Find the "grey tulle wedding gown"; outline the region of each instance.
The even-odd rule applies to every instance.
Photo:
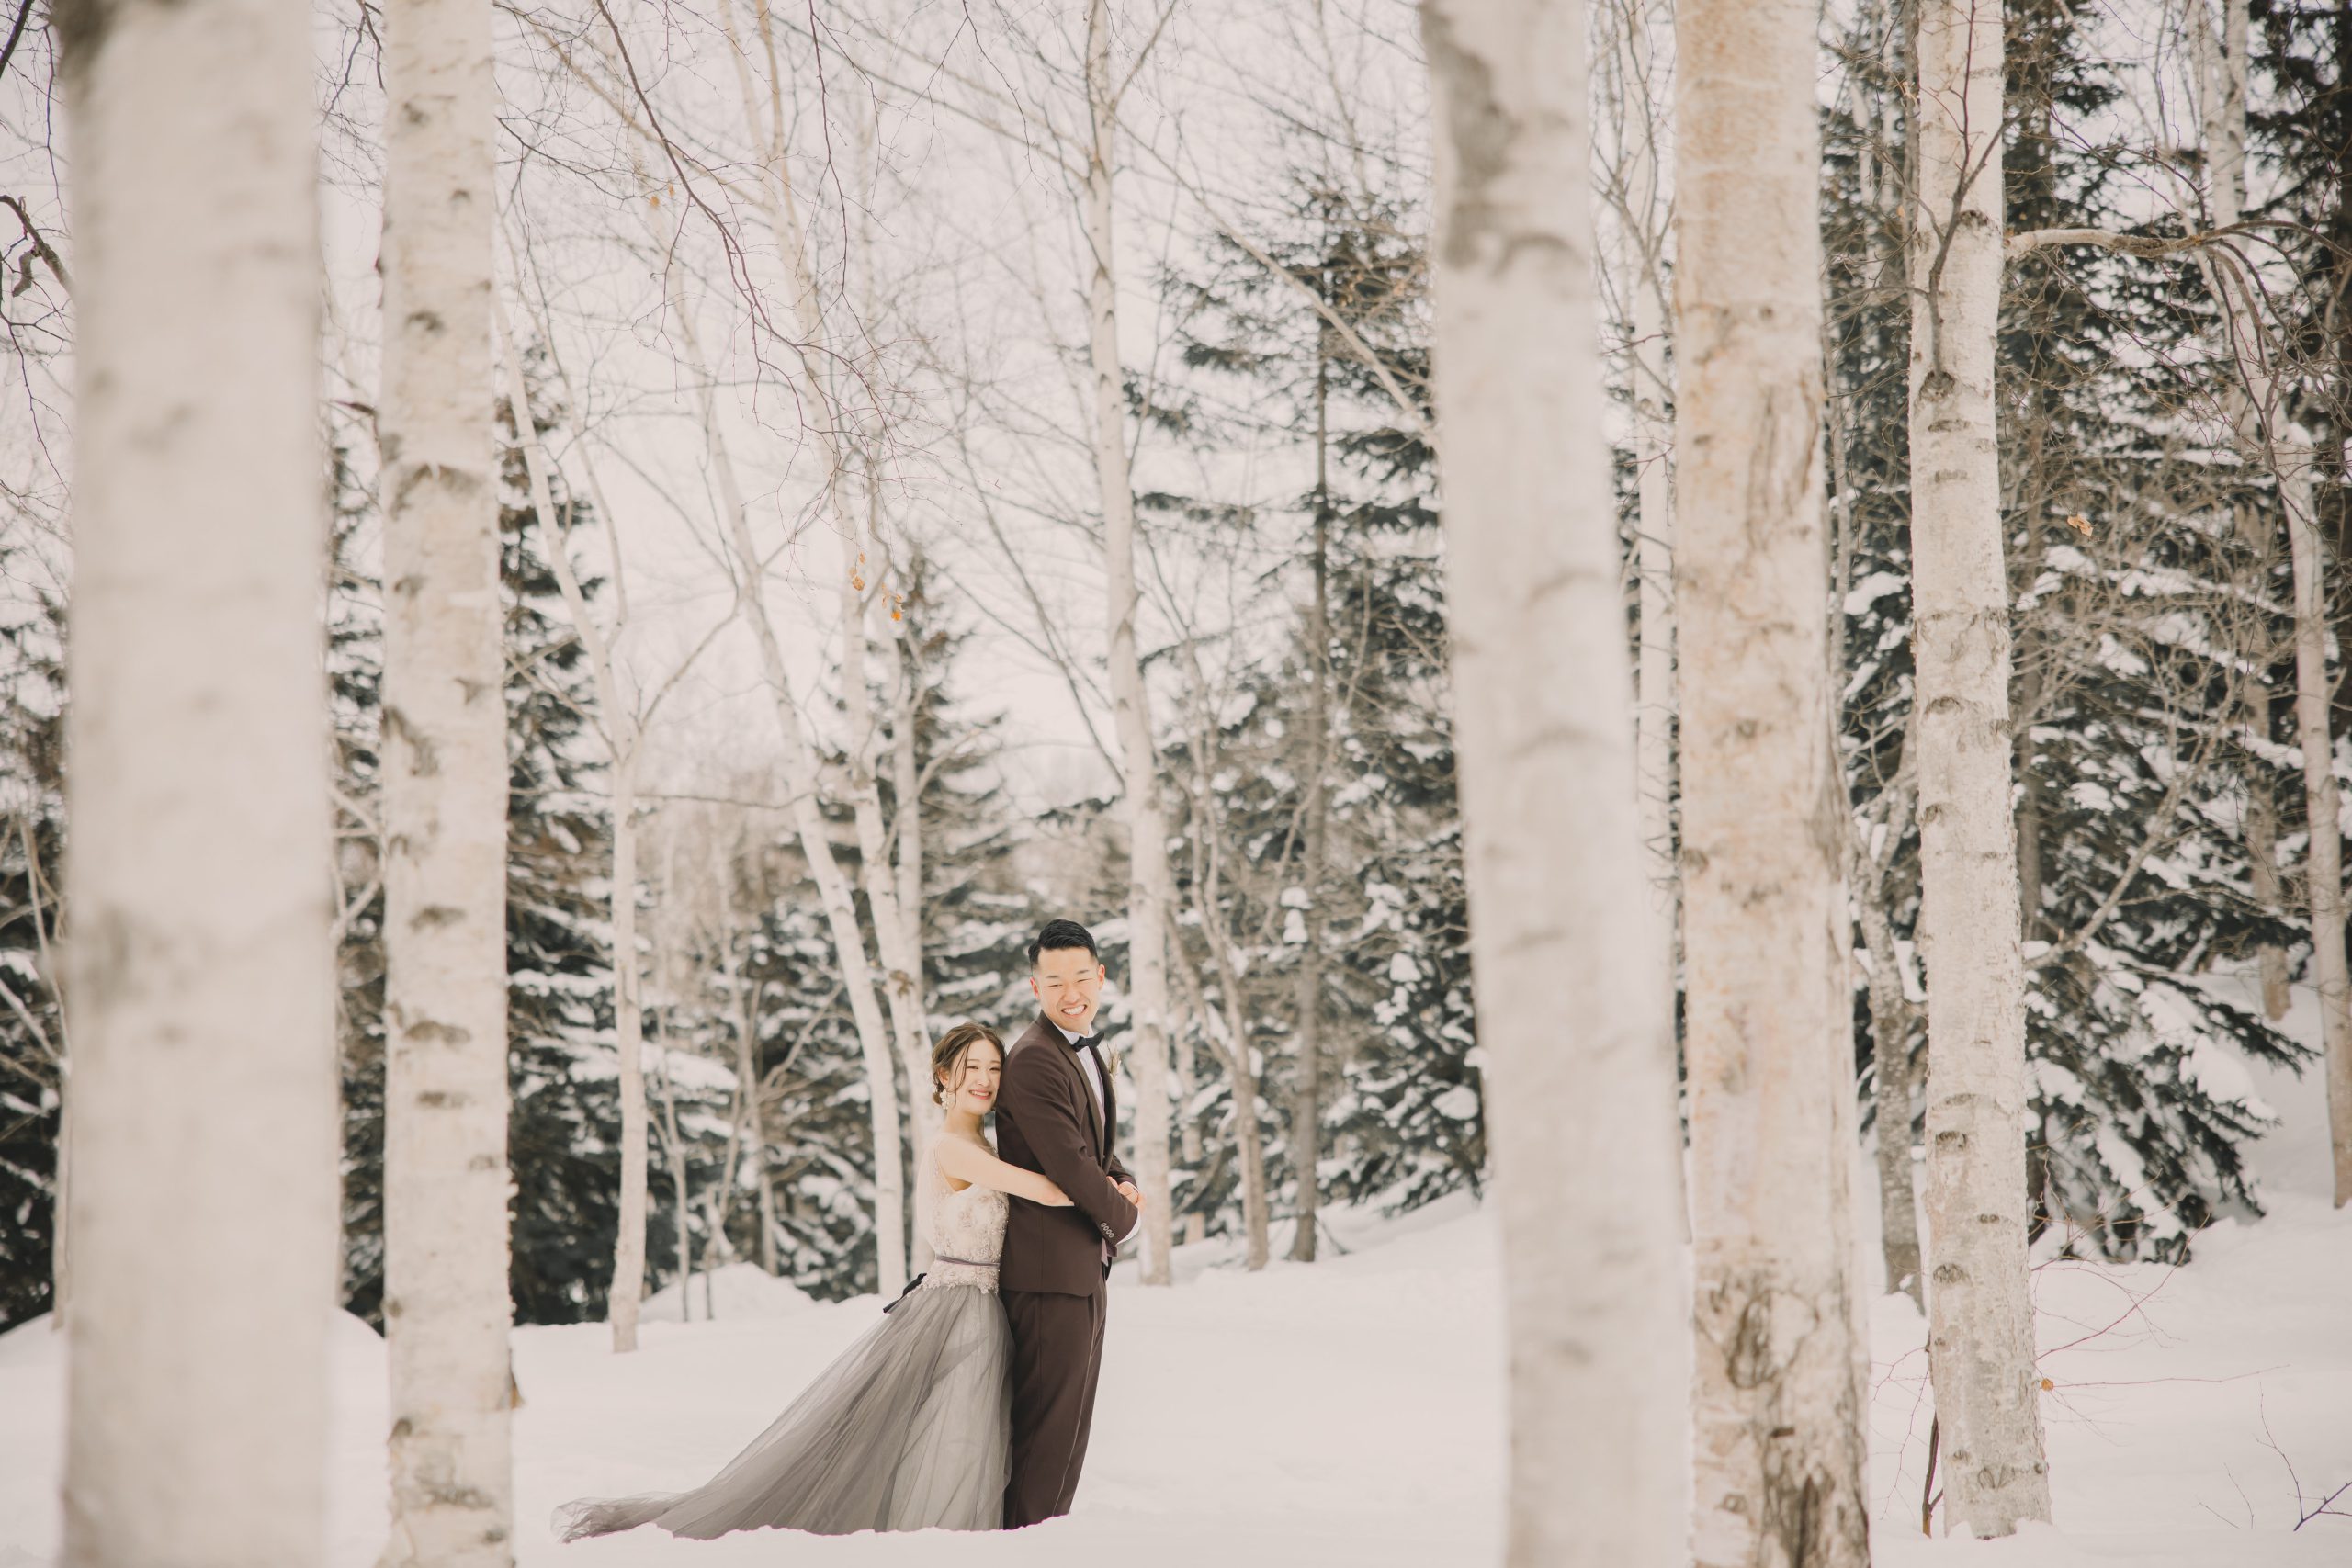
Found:
[[[707,1539],[738,1530],[778,1527],[825,1534],[925,1529],[999,1529],[1008,1472],[1010,1335],[996,1287],[1009,1201],[1003,1193],[975,1186],[951,1193],[933,1157],[918,1162],[938,1197],[931,1232],[936,1258],[921,1283],[834,1362],[761,1434],[707,1482],[690,1492],[574,1500],[555,1511],[556,1532],[567,1541],[656,1524],[679,1537]]]

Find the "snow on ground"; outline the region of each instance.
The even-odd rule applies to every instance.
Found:
[[[814,1299],[785,1280],[768,1274],[752,1262],[737,1262],[694,1275],[688,1304],[694,1321],[790,1315],[817,1306]],[[681,1321],[681,1289],[675,1281],[646,1297],[640,1306],[640,1322]]]
[[[1092,1450],[1074,1515],[1015,1536],[778,1537],[767,1531],[710,1542],[678,1541],[653,1530],[561,1548],[544,1525],[555,1504],[582,1494],[687,1487],[717,1469],[877,1314],[874,1298],[820,1305],[720,1274],[717,1318],[694,1322],[648,1321],[638,1355],[614,1358],[602,1325],[517,1330],[516,1482],[521,1562],[581,1568],[791,1562],[1097,1564],[1379,1568],[1499,1562],[1504,1440],[1498,1236],[1493,1213],[1457,1198],[1396,1222],[1345,1212],[1334,1217],[1347,1255],[1247,1276],[1216,1247],[1184,1252],[1176,1290],[1150,1292],[1116,1280]],[[1874,1306],[1871,1495],[1877,1562],[1894,1568],[2083,1568],[2124,1562],[2176,1568],[2352,1562],[2352,1518],[2317,1517],[2295,1532],[2297,1485],[2307,1507],[2352,1477],[2352,1214],[2328,1208],[2322,1089],[2315,1075],[2256,1075],[2288,1125],[2255,1153],[2270,1191],[2268,1218],[2210,1230],[2187,1268],[2048,1263],[2036,1275],[2058,1526],[1984,1546],[1921,1537],[1917,1519],[1928,1419],[1920,1320],[1901,1296]],[[45,1319],[0,1337],[0,1568],[44,1568],[58,1556],[62,1359]],[[383,1347],[363,1324],[344,1316],[334,1339],[336,1410],[331,1456],[333,1568],[370,1568],[382,1538]]]
[[[1873,1308],[1872,1494],[1875,1562],[1894,1568],[2083,1568],[2120,1562],[2182,1568],[2352,1563],[2352,1517],[2300,1517],[2341,1486],[2335,1507],[2352,1516],[2352,1211],[2333,1211],[2324,1083],[2316,1063],[2301,1077],[2248,1063],[2248,1076],[2282,1126],[2250,1150],[2267,1215],[2217,1224],[2195,1239],[2193,1261],[2180,1268],[2041,1261],[2034,1275],[2041,1372],[2053,1384],[2042,1403],[2056,1524],[1985,1545],[1923,1539],[1917,1529],[1928,1423],[1923,1322],[1903,1296],[1882,1298]],[[2320,1032],[2312,994],[2299,987],[2286,1032],[2314,1043]]]

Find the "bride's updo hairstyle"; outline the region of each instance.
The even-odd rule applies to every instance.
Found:
[[[993,1030],[978,1022],[965,1022],[951,1028],[935,1044],[933,1053],[934,1105],[945,1105],[949,1087],[958,1081],[965,1059],[973,1043],[984,1041],[996,1049],[1001,1059],[1003,1054],[1001,1039]]]

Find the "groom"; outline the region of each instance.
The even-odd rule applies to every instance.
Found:
[[[1027,950],[1041,1015],[1012,1045],[1005,1059],[996,1122],[1000,1156],[1014,1166],[1042,1173],[1069,1197],[1072,1207],[1049,1207],[1012,1198],[1000,1269],[1000,1289],[1012,1339],[1010,1473],[1003,1510],[1003,1527],[1013,1529],[1069,1512],[1075,1495],[1089,1436],[1104,1333],[1108,1274],[1114,1252],[1137,1224],[1143,1198],[1112,1149],[1117,1102],[1092,1025],[1106,974],[1091,932],[1072,920],[1048,921]]]

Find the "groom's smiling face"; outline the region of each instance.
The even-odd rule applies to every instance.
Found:
[[[1107,972],[1092,952],[1083,947],[1062,949],[1048,948],[1039,951],[1031,979],[1032,987],[1047,1016],[1063,1029],[1082,1034],[1091,1032]]]

